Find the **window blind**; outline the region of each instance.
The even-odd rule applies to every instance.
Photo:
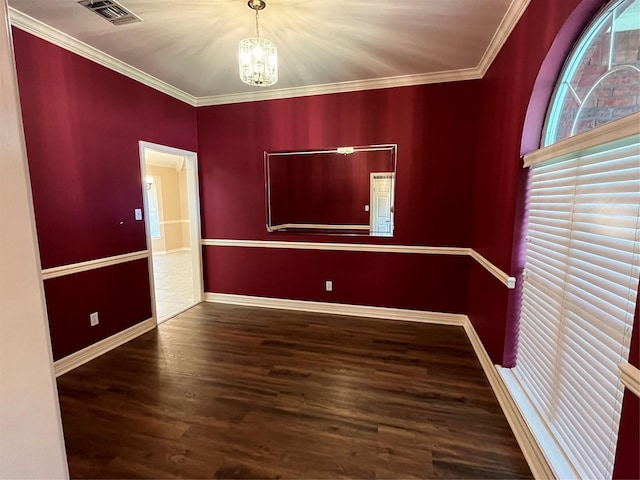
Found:
[[[608,144],[586,153],[532,166],[530,174],[529,219],[520,324],[518,363],[512,372],[539,416],[528,422],[542,421],[557,444],[548,447],[560,450],[581,478],[612,478],[624,386],[619,379],[619,363],[627,360],[640,272],[640,144],[636,137],[624,145]]]

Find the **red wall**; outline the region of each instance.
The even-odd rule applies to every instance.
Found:
[[[62,358],[104,338],[108,337],[151,317],[150,290],[147,259],[134,261],[56,278],[45,281],[45,291],[51,336],[55,340],[52,344],[54,360]],[[91,327],[87,316],[92,312],[99,312],[99,325]]]
[[[465,282],[470,261],[467,256],[454,256],[407,254],[389,254],[370,252],[321,251],[269,249],[223,247],[216,248],[208,247],[205,251],[204,260],[207,265],[216,266],[205,271],[205,284],[216,286],[214,292],[236,294],[242,292],[256,296],[401,308],[452,313],[456,312],[463,313],[466,293]],[[333,280],[333,292],[324,292],[324,280]],[[218,271],[226,272],[224,281],[220,280]]]
[[[195,108],[15,28],[13,32],[18,77],[42,268],[49,268],[146,249],[144,222],[134,220],[134,209],[143,207],[138,140],[144,140],[190,150],[197,148]],[[131,262],[123,265],[45,281],[45,286],[54,352],[57,359],[151,317],[149,282],[146,262]],[[89,313],[98,310],[102,320],[98,327],[89,328]]]
[[[439,246],[467,246],[470,241],[471,207],[470,187],[475,147],[476,105],[480,82],[451,83],[206,107],[197,109],[203,226],[203,239],[290,240],[381,243]],[[330,253],[282,251],[275,254],[271,249],[246,250],[205,246],[205,291],[304,299],[327,299],[352,303],[404,307],[465,312],[467,262],[454,257],[407,262],[397,254]],[[316,149],[347,145],[364,145],[396,142],[398,149],[395,212],[395,237],[390,239],[336,236],[269,234],[265,227],[265,206],[263,152]],[[399,281],[407,285],[405,294],[385,293],[379,286],[382,282],[385,286]],[[325,279],[335,279],[342,292],[326,298],[323,289]],[[370,261],[389,266],[389,270],[372,271]],[[432,287],[442,294],[437,297],[426,290]],[[276,270],[298,268],[289,275]],[[275,255],[281,263],[272,263]],[[262,287],[256,279],[271,287]]]
[[[530,4],[482,81],[476,167],[473,184],[472,247],[502,270],[512,275],[517,276],[518,252],[513,249],[519,228],[517,207],[522,195],[522,164],[520,157],[526,113],[538,74],[556,36],[567,19],[581,1],[577,0],[558,2],[551,0],[534,0]],[[516,294],[505,289],[488,288],[489,282],[495,282],[485,270],[475,268],[470,272],[468,314],[494,363],[502,363],[505,355],[510,359],[512,339],[505,336],[509,296]],[[603,0],[586,0],[590,7],[581,13],[580,22],[574,22],[572,35],[567,37],[558,57],[564,59],[573,42]],[[536,99],[538,110],[544,114],[551,92],[550,88]],[[547,74],[547,83],[553,84],[561,66],[561,61],[555,63],[554,75]],[[538,122],[538,130],[543,126]],[[508,348],[505,352],[505,340]]]
[[[283,155],[269,156],[270,198],[272,226],[287,223],[343,224],[362,225],[369,225],[369,213],[364,207],[370,203],[370,172],[391,172],[395,169],[391,151],[369,151],[367,152],[355,152],[349,155],[335,153]]]
[[[538,147],[544,115],[556,77],[571,47],[583,28],[605,1],[601,0],[570,0],[563,2],[552,0],[532,0],[528,8],[482,81],[476,169],[473,185],[472,247],[504,271],[517,276],[519,263],[518,236],[523,213],[518,210],[524,191],[520,155]],[[472,264],[470,270],[467,312],[494,363],[511,362],[513,336],[518,332],[507,324],[507,314],[516,302],[517,290],[509,292],[500,286],[495,287],[495,280],[483,269]],[[626,391],[624,400],[614,478],[638,478],[638,398]],[[636,310],[636,321],[633,336],[631,363],[638,364],[638,314]],[[508,328],[511,337],[504,335]]]
[[[483,80],[277,100],[196,109],[14,28],[16,59],[42,263],[46,268],[145,249],[144,224],[133,220],[133,209],[143,207],[137,141],[144,140],[199,152],[203,238],[357,242],[439,246],[471,246],[503,270],[515,274],[517,254],[513,247],[518,225],[518,186],[521,182],[520,147],[537,143],[522,137],[525,117],[537,76],[558,31],[576,6],[592,11],[605,0],[533,0]],[[204,247],[206,291],[468,313],[494,362],[499,363],[504,359],[507,313],[514,303],[504,285],[467,257]],[[381,143],[398,143],[395,237],[391,239],[275,234],[266,233],[263,152]],[[150,317],[148,274],[144,260],[45,281],[55,356],[60,358]],[[627,396],[624,405],[615,478],[637,474],[638,430],[638,399]],[[535,87],[543,93],[528,111],[538,111],[538,131],[550,89]],[[88,328],[88,313],[98,310],[102,316],[99,327]],[[327,294],[322,287],[325,279],[335,280],[335,291]],[[638,363],[637,321],[631,362]],[[551,86],[555,77],[551,73],[545,81]]]

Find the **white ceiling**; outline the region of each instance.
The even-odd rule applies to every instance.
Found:
[[[173,95],[196,104],[199,99],[209,99],[209,103],[227,103],[224,98],[255,98],[268,90],[267,96],[295,96],[297,91],[306,92],[309,86],[316,86],[312,93],[342,90],[353,90],[464,78],[480,78],[526,6],[529,0],[315,0],[267,0],[267,8],[260,13],[261,35],[277,43],[279,59],[279,82],[266,89],[244,85],[238,77],[237,44],[242,38],[254,36],[255,16],[244,0],[121,0],[121,4],[145,21],[117,27],[80,5],[74,0],[8,0],[12,10],[12,22],[19,27],[72,49],[75,42],[84,56],[92,57],[88,47],[65,37],[61,32],[116,59],[107,59],[101,63],[130,66],[128,75],[149,77],[144,83],[161,83],[160,89],[173,90]]]

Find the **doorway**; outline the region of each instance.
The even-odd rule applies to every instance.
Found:
[[[371,206],[370,213],[370,234],[374,236],[393,236],[394,220],[394,208],[393,204],[394,192],[394,173],[383,172],[379,173],[372,172],[370,175],[370,202]]]
[[[147,248],[151,254],[149,266],[153,314],[159,324],[201,302],[203,298],[202,264],[200,242],[200,217],[197,164],[197,153],[141,141],[139,146],[144,197],[144,217],[147,240]]]

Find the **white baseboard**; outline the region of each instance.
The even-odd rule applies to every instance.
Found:
[[[127,329],[100,341],[81,350],[54,362],[54,369],[56,377],[60,376],[90,361],[127,342],[155,328],[156,323],[154,318],[150,318]]]
[[[308,301],[226,294],[206,292],[205,301],[209,302],[258,307],[330,314],[397,320],[457,326],[462,326],[467,319],[466,315],[392,308]]]
[[[513,398],[499,372],[502,367],[493,364],[470,320],[467,320],[463,325],[468,337],[486,375],[493,391],[512,430],[535,479],[556,479],[555,474]]]

